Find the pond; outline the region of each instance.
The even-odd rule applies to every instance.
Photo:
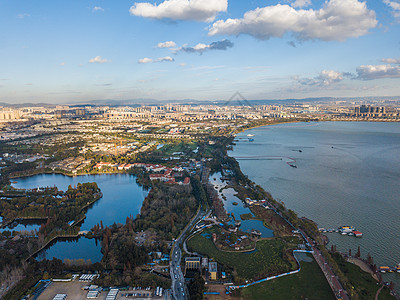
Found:
[[[69,185],[73,186],[79,183],[90,182],[96,182],[103,194],[103,197],[93,204],[88,210],[86,214],[86,218],[81,226],[81,230],[90,230],[93,226],[102,222],[105,227],[114,223],[120,223],[125,224],[127,217],[131,216],[135,217],[140,211],[143,201],[149,192],[138,184],[135,176],[127,174],[113,174],[91,175],[71,177],[58,174],[43,174],[34,176],[15,179],[13,185],[16,188],[24,188],[29,189],[50,186],[56,186],[61,190],[66,190]],[[61,259],[91,259],[92,262],[100,261],[102,257],[100,243],[96,244],[94,240],[84,238],[69,240],[60,240],[38,255],[38,259],[51,259],[54,257]]]
[[[270,229],[264,226],[263,222],[260,220],[242,220],[241,215],[246,214],[250,214],[254,216],[249,208],[245,206],[243,202],[239,198],[235,196],[236,192],[233,188],[225,188],[220,192],[221,188],[227,187],[225,183],[221,180],[221,173],[216,173],[210,176],[210,180],[211,184],[213,184],[224,204],[225,210],[230,214],[234,214],[236,220],[240,220],[242,225],[238,228],[245,232],[250,232],[255,229],[261,232],[261,237],[266,238],[273,237],[273,230]]]

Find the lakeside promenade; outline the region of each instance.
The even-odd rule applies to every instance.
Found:
[[[312,251],[313,256],[322,271],[328,282],[334,294],[337,299],[350,300],[350,298],[347,293],[330,266],[327,261],[323,256],[321,252],[317,249],[315,243],[303,230],[299,228],[295,228],[291,222],[284,217],[282,215],[271,203],[267,201],[267,205],[277,214],[289,224],[293,229],[298,231],[302,235],[304,239],[308,244]]]

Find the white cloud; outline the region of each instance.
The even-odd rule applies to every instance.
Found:
[[[383,0],[384,3],[390,7],[393,11],[394,12],[392,12],[395,17],[400,17],[400,1],[398,0]]]
[[[18,14],[17,17],[17,18],[22,19],[26,17],[30,17],[30,14],[26,13],[20,13],[22,14]]]
[[[89,63],[102,63],[100,64],[105,63],[110,62],[110,61],[106,59],[101,57],[102,56],[97,56],[89,60]]]
[[[140,59],[139,58],[138,63],[143,64],[151,63],[164,62],[172,62],[175,60],[172,57],[168,56],[164,57],[163,57],[153,60],[155,59],[147,58]]]
[[[153,59],[149,58],[146,57],[146,58],[139,59],[138,62],[138,63],[143,64],[149,63],[153,62]]]
[[[234,46],[233,42],[229,41],[231,40],[224,39],[224,40],[213,42],[210,44],[199,43],[193,47],[188,47],[190,46],[185,45],[177,49],[176,48],[176,52],[180,51],[190,53],[202,53],[207,50],[226,50]]]
[[[157,59],[156,62],[173,62],[174,60],[172,57],[168,56],[164,57],[162,57]]]
[[[311,0],[295,0],[292,4],[291,6],[296,8],[297,7],[306,7],[312,5]]]
[[[132,15],[156,19],[190,20],[211,22],[216,18],[217,13],[227,11],[228,0],[166,0],[158,5],[145,2],[135,3],[130,9],[130,14]]]
[[[60,65],[61,66],[65,66],[66,63],[65,62],[61,62]]]
[[[341,81],[343,80],[343,74],[339,72],[332,70],[323,70],[317,77],[311,78],[304,78],[294,77],[295,80],[302,85],[315,86],[328,86]]]
[[[176,47],[176,43],[172,41],[168,41],[166,42],[162,42],[158,43],[157,48],[167,48]]]
[[[388,58],[384,59],[381,59],[382,62],[390,64],[400,64],[400,58],[394,59],[396,58]]]
[[[104,9],[102,7],[98,6],[94,6],[92,10],[93,12],[100,11],[104,11]]]
[[[367,80],[371,80],[385,78],[400,78],[400,66],[382,65],[362,65],[356,69],[358,75],[357,79]]]
[[[246,12],[242,19],[227,19],[226,21],[220,20],[214,23],[209,30],[209,35],[213,36],[218,34],[227,35],[231,35],[248,34],[259,39],[265,40],[274,37],[281,37],[287,33],[292,33],[297,39],[301,40],[318,39],[327,41],[334,40],[343,41],[348,38],[361,36],[367,34],[369,29],[376,27],[377,23],[375,12],[368,9],[365,2],[360,2],[357,0],[328,0],[321,9],[317,10],[310,9],[306,10],[302,9],[297,10],[289,5],[279,5],[265,7]]]

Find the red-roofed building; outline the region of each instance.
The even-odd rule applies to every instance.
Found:
[[[190,178],[189,177],[185,177],[184,182],[183,180],[183,185],[189,185],[190,183]]]

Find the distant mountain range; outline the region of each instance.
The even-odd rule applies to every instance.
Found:
[[[170,103],[182,105],[186,104],[199,105],[245,105],[245,101],[253,105],[291,104],[296,103],[327,103],[337,101],[365,101],[365,103],[385,100],[386,101],[392,101],[396,102],[400,101],[400,96],[392,96],[390,97],[326,97],[314,98],[292,99],[281,99],[245,100],[239,98],[235,98],[228,102],[225,100],[197,100],[193,99],[173,100],[161,100],[145,98],[122,100],[105,99],[103,100],[93,100],[65,103],[52,104],[48,103],[23,103],[15,104],[0,102],[0,106],[17,108],[26,107],[54,107],[57,105],[66,105],[79,107],[80,106],[110,106],[114,107],[121,106],[159,105],[163,105]]]

